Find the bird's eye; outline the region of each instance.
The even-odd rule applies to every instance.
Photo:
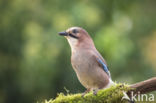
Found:
[[[73,29],[72,32],[72,33],[76,33],[74,34],[78,33],[78,30],[77,29]]]

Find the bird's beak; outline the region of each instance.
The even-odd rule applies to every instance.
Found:
[[[68,33],[64,31],[65,32],[59,32],[59,35],[64,36],[68,36]]]

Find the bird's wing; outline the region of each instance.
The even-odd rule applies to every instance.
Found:
[[[101,55],[98,51],[94,51],[94,55],[96,59],[96,61],[103,70],[111,77],[109,70],[105,61]]]
[[[96,59],[98,63],[106,73],[110,76],[110,73],[107,66],[106,65],[101,59],[97,58]]]

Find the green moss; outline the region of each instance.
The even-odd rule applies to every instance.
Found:
[[[44,103],[126,103],[126,101],[121,101],[121,100],[123,96],[123,91],[125,91],[125,92],[131,89],[127,86],[129,85],[118,84],[115,86],[113,86],[107,89],[99,90],[97,94],[98,95],[93,95],[93,93],[91,92],[87,94],[83,97],[82,98],[81,94],[71,94],[65,95],[62,93],[59,94],[57,98],[56,96],[56,99],[43,102]]]

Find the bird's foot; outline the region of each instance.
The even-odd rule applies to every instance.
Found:
[[[93,95],[97,95],[98,91],[98,89],[94,89],[93,91]]]
[[[89,91],[90,93],[90,89],[87,89],[84,93],[83,92],[81,96],[84,97]]]
[[[80,96],[84,97],[86,93],[85,92],[81,94],[83,95]]]

